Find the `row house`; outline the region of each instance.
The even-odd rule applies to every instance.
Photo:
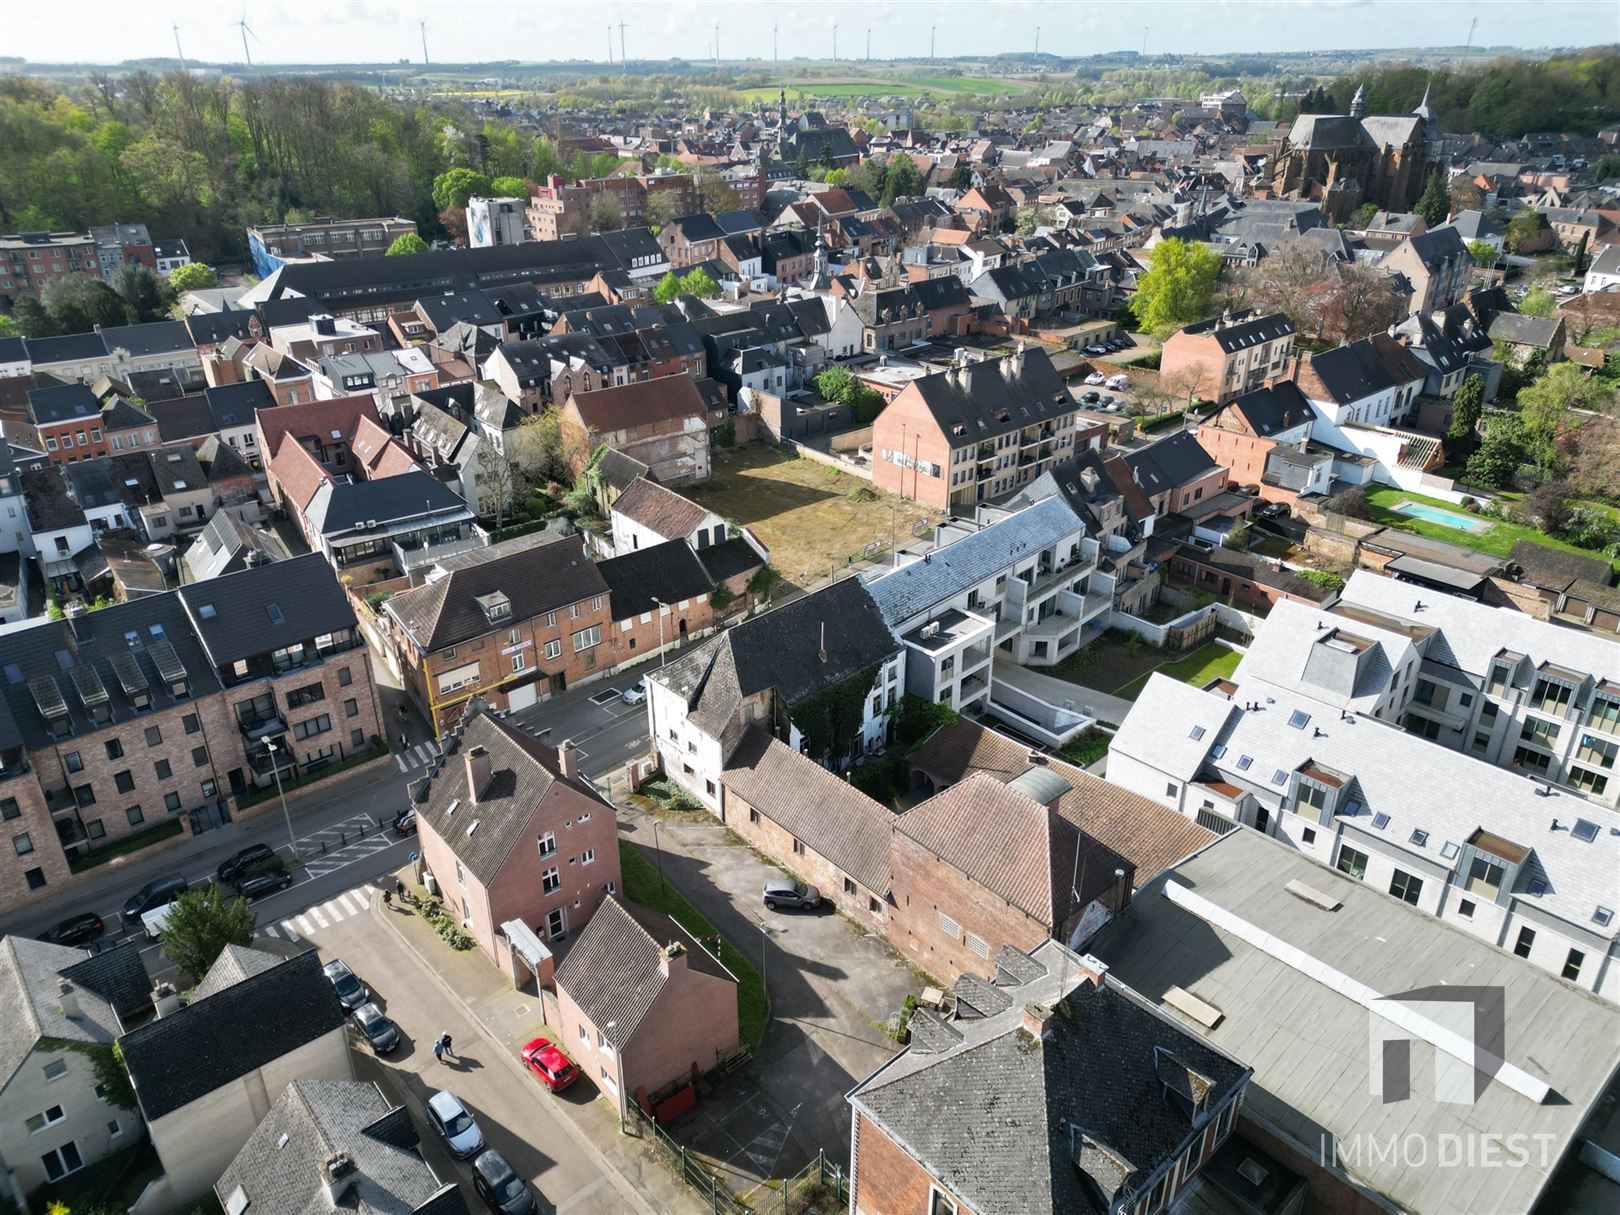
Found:
[[[664,225],[657,234],[657,241],[673,268],[679,270],[718,258],[726,233],[710,214],[697,213],[677,218]]]
[[[928,335],[930,314],[911,285],[884,288],[868,288],[854,298],[850,306],[862,323],[862,350],[868,353],[894,352],[922,343]]]
[[[877,487],[941,510],[956,510],[1009,495],[1076,450],[1080,437],[1078,409],[1045,350],[1020,350],[1011,356],[974,362],[961,358],[948,370],[919,378],[904,388],[878,417],[874,425],[874,480]]]
[[[1257,316],[1252,309],[1187,326],[1167,339],[1163,347],[1159,375],[1161,384],[1173,387],[1177,395],[1196,396],[1220,405],[1286,375],[1293,356],[1296,330],[1284,313]]]
[[[286,262],[314,258],[337,260],[381,257],[400,236],[418,234],[415,221],[398,217],[382,217],[358,219],[317,218],[305,222],[254,226],[247,229],[249,251],[256,275],[262,279],[269,277]]]
[[[1449,224],[1410,237],[1379,261],[1379,268],[1389,274],[1402,276],[1413,286],[1409,311],[1413,314],[1425,314],[1448,308],[1461,300],[1467,288],[1474,262],[1458,230]]]
[[[608,641],[613,622],[608,585],[576,536],[503,556],[458,566],[431,583],[395,594],[383,605],[382,616],[406,689],[441,734],[458,720],[466,703],[476,696],[496,709],[521,710],[571,686],[597,679],[613,670]]]
[[[0,694],[0,804],[14,851],[0,871],[0,903],[9,909],[73,883],[69,863],[177,818],[194,834],[229,818],[228,799],[269,786],[277,769],[286,780],[368,751],[382,729],[369,661],[351,606],[326,561],[313,554],[56,621],[45,621],[0,637],[0,662],[7,676]]]

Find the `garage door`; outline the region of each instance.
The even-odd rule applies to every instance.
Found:
[[[536,685],[531,683],[520,687],[512,689],[507,698],[508,702],[508,708],[513,712],[531,707],[537,703],[538,698]]]

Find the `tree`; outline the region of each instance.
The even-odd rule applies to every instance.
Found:
[[[653,296],[655,302],[661,304],[671,303],[680,293],[680,278],[672,271],[668,271],[655,286]]]
[[[592,195],[589,206],[589,215],[592,228],[597,232],[616,231],[623,227],[623,210],[617,196],[605,191]]]
[[[1620,421],[1610,416],[1600,416],[1591,420],[1577,431],[1574,437],[1573,461],[1570,470],[1570,479],[1584,494],[1609,498],[1620,496]]]
[[[1352,261],[1335,266],[1333,284],[1321,301],[1319,308],[1324,327],[1342,340],[1353,341],[1387,329],[1404,318],[1406,310],[1403,298],[1394,290],[1391,278],[1377,267],[1360,261]]]
[[[923,178],[911,156],[901,150],[890,155],[884,173],[884,186],[879,201],[881,206],[889,206],[900,198],[921,196],[925,187]]]
[[[13,318],[22,336],[29,338],[39,338],[57,335],[60,331],[41,301],[32,295],[23,295],[18,298],[13,307]]]
[[[1589,234],[1583,230],[1572,258],[1572,268],[1575,274],[1583,274],[1586,268]]]
[[[1133,308],[1143,329],[1161,336],[1204,317],[1220,266],[1220,258],[1206,245],[1172,237],[1164,240],[1153,250],[1151,268],[1139,277]]]
[[[818,158],[818,162],[820,166],[826,169],[831,169],[835,167],[836,163],[830,149],[830,142],[823,142],[820,151]]]
[[[704,300],[718,298],[721,293],[719,286],[701,266],[693,269],[681,278],[679,294],[692,296]]]
[[[883,410],[887,403],[884,397],[875,390],[863,385],[856,385],[848,395],[847,402],[851,405],[855,420],[858,424],[865,425],[872,423]]]
[[[1371,520],[1371,512],[1364,488],[1358,485],[1345,490],[1331,498],[1326,505],[1331,512],[1347,517],[1364,520]]]
[[[465,208],[470,196],[488,196],[492,190],[490,178],[469,168],[452,168],[434,178],[432,182],[431,193],[434,206],[441,211],[453,208]]]
[[[958,164],[946,178],[945,185],[952,189],[965,190],[971,188],[973,181],[972,170],[966,164]]]
[[[168,318],[177,296],[167,281],[151,269],[138,263],[126,263],[117,268],[112,277],[111,284],[113,290],[124,302],[130,324],[150,323]]]
[[[15,319],[9,315],[0,315],[0,338],[20,336],[21,331]]]
[[[1470,484],[1492,489],[1503,489],[1511,485],[1519,466],[1525,462],[1525,448],[1522,424],[1516,415],[1504,414],[1493,417],[1487,426],[1484,439],[1468,461],[1465,475]]]
[[[467,213],[465,207],[451,207],[440,210],[436,218],[455,244],[465,246],[468,242]]]
[[[1477,239],[1469,242],[1466,247],[1476,265],[1487,268],[1494,266],[1498,260],[1500,255],[1494,246],[1485,241]]]
[[[430,248],[428,244],[421,236],[414,232],[408,232],[396,237],[387,250],[385,255],[390,256],[416,254],[428,252]]]
[[[1316,305],[1319,288],[1328,272],[1325,249],[1316,242],[1295,236],[1282,241],[1254,267],[1241,273],[1236,281],[1247,286],[1250,304],[1266,313],[1283,312],[1300,334],[1319,335],[1320,321]]]
[[[834,365],[815,377],[813,381],[817,392],[824,401],[842,403],[846,401],[850,392],[855,386],[854,378],[846,366]]]
[[[492,196],[508,198],[525,198],[528,193],[527,185],[522,177],[513,175],[503,175],[492,179],[490,185]]]
[[[683,209],[679,192],[672,190],[655,190],[647,195],[644,211],[645,220],[655,233],[670,222],[682,216]]]
[[[1348,227],[1358,230],[1364,230],[1371,224],[1379,209],[1376,203],[1369,202],[1360,206],[1352,216]]]
[[[1451,415],[1445,435],[1447,453],[1454,463],[1471,452],[1477,442],[1477,427],[1483,412],[1484,380],[1478,375],[1469,375],[1453,395]]]
[[[1039,227],[1052,225],[1053,220],[1053,208],[1041,205],[1026,205],[1017,208],[1014,219],[1014,231],[1021,236],[1033,236]]]
[[[1481,209],[1484,201],[1483,191],[1475,181],[1465,175],[1460,175],[1451,180],[1448,191],[1452,214],[1457,214],[1464,211]]]
[[[1546,286],[1538,284],[1527,292],[1518,304],[1518,310],[1521,314],[1536,317],[1550,317],[1557,305],[1557,300]]]
[[[701,208],[705,212],[714,213],[739,209],[740,200],[737,191],[711,166],[702,166],[696,172],[694,182]],[[829,164],[824,167],[834,167]]]
[[[200,262],[191,262],[176,268],[168,275],[168,284],[176,293],[217,287],[218,277],[212,267]]]
[[[89,332],[97,327],[114,327],[126,324],[129,318],[125,302],[110,286],[98,279],[81,274],[51,280],[42,288],[41,301],[57,333],[66,334]]]
[[[1556,537],[1564,535],[1572,521],[1573,509],[1571,486],[1565,481],[1552,481],[1539,486],[1527,496],[1520,508],[1519,515],[1521,521],[1537,527],[1548,534]]]
[[[1557,443],[1569,423],[1571,412],[1589,413],[1598,409],[1609,402],[1613,392],[1602,381],[1588,377],[1582,368],[1570,362],[1560,362],[1548,368],[1542,376],[1520,389],[1517,395],[1526,453],[1546,473],[1552,470],[1558,458]]]
[[[223,896],[217,885],[210,883],[183,893],[173,904],[161,933],[162,951],[182,972],[199,981],[228,945],[248,946],[256,925],[256,916],[251,904],[243,898]]]
[[[1449,194],[1443,179],[1443,174],[1437,172],[1431,174],[1414,210],[1430,230],[1445,223],[1449,212],[1450,204]]]
[[[1596,177],[1600,182],[1614,178],[1620,178],[1620,153],[1609,153],[1599,158],[1594,167]]]
[[[1506,248],[1515,253],[1523,253],[1539,241],[1542,221],[1540,214],[1533,209],[1527,207],[1518,212],[1509,223],[1505,237]]]

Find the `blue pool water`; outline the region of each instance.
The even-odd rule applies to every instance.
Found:
[[[1394,512],[1417,518],[1438,525],[1472,533],[1483,532],[1493,525],[1488,521],[1482,520],[1463,514],[1408,501],[1400,504],[1393,508]]]

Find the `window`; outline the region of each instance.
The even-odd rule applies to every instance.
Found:
[[[0,819],[7,821],[18,819],[21,815],[20,808],[15,798],[8,797],[0,801]]]
[[[350,718],[359,715],[359,707],[357,699],[350,698],[344,702],[344,707],[345,715]]]
[[[555,660],[561,656],[562,648],[561,640],[549,640],[544,643],[544,657],[548,660]]]
[[[750,808],[749,813],[749,821],[751,825],[759,825],[762,819],[758,809]]]
[[[1574,982],[1578,981],[1584,960],[1584,952],[1571,948],[1568,953],[1561,974],[1564,979]]]
[[[183,719],[183,724],[186,735],[192,734],[200,731],[200,723],[198,717],[193,714],[187,714]]]
[[[542,887],[543,893],[553,893],[560,889],[560,870],[553,866],[542,873]]]
[[[170,763],[167,759],[157,761],[154,765],[154,770],[157,778],[161,780],[171,779],[172,773],[172,767]]]
[[[1521,728],[1520,738],[1539,746],[1555,747],[1561,729],[1558,724],[1537,718],[1526,718]]]
[[[593,849],[585,849],[580,858],[581,864],[587,866],[594,863],[596,859],[596,855]]]
[[[217,794],[217,787],[216,783],[212,778],[202,780],[200,785],[201,795],[205,800],[214,798]]]
[[[66,1115],[61,1105],[55,1105],[42,1112],[30,1116],[25,1120],[25,1124],[30,1134],[36,1133],[65,1119]]]
[[[296,708],[322,700],[326,696],[322,683],[316,682],[288,692],[287,697],[288,708]]]
[[[1428,840],[1428,833],[1420,829],[1414,829],[1410,837],[1410,841],[1414,846],[1422,847],[1426,845]]]
[[[538,837],[538,853],[541,858],[548,858],[556,853],[556,843],[554,833],[547,832]]]
[[[985,940],[970,932],[967,936],[967,944],[971,951],[980,958],[988,960],[990,953],[990,946]]]
[[[1588,727],[1609,734],[1620,734],[1620,701],[1599,696],[1593,699],[1587,722]]]
[[[13,843],[17,855],[24,856],[32,853],[34,849],[30,835],[26,832],[13,836]]]
[[[160,729],[156,725],[145,728],[145,741],[149,747],[155,747],[161,744],[162,738]]]
[[[1549,771],[1551,763],[1551,757],[1542,752],[1531,750],[1524,746],[1520,746],[1515,749],[1512,759],[1512,766],[1545,774]]]
[[[69,1069],[68,1063],[64,1060],[57,1059],[46,1062],[43,1068],[44,1078],[48,1081],[53,1081],[67,1074]]]
[[[1537,677],[1529,702],[1530,706],[1538,711],[1561,717],[1566,716],[1574,690],[1569,685],[1551,680],[1545,677]]]
[[[462,863],[458,860],[455,865],[457,882],[461,887],[466,888],[466,876]]]
[[[170,792],[165,795],[164,801],[166,809],[171,813],[175,813],[179,811],[182,803],[178,792]]]
[[[330,716],[323,714],[314,718],[295,724],[293,730],[295,738],[301,740],[320,735],[330,731],[332,727]]]
[[[135,783],[132,774],[128,769],[114,774],[115,787],[118,792],[125,793],[133,791]]]
[[[1460,899],[1458,906],[1458,914],[1463,918],[1468,919],[1472,918],[1476,909],[1476,905],[1472,900],[1464,899]]]
[[[557,615],[556,611],[548,611],[545,615],[545,623],[547,627],[555,627],[557,624]]]
[[[359,728],[355,728],[351,730],[350,738],[351,740],[351,747],[356,750],[361,749],[365,744],[365,733],[363,729]]]
[[[1395,869],[1389,890],[1390,894],[1413,906],[1418,905],[1423,883],[1420,878],[1397,869]]]
[[[193,749],[191,753],[195,767],[199,768],[207,766],[209,762],[209,755],[206,747],[198,747]]]
[[[70,1141],[51,1151],[44,1154],[41,1158],[48,1180],[55,1181],[83,1167],[83,1161],[74,1141]]]
[[[792,844],[792,850],[794,855],[801,856],[805,855],[806,851],[804,843],[795,837]]]
[[[1534,930],[1528,927],[1521,927],[1513,948],[1513,953],[1522,958],[1529,958],[1536,935]]]
[[[115,760],[122,757],[124,753],[121,742],[117,737],[106,741],[105,745],[106,755],[109,760]]]
[[[82,808],[96,804],[96,798],[92,785],[86,784],[74,788],[73,792],[78,806]]]
[[[574,652],[579,653],[594,647],[600,642],[601,636],[600,626],[594,625],[572,634],[572,643]]]
[[[1476,855],[1471,862],[1466,887],[1470,893],[1486,894],[1494,900],[1499,893],[1505,877],[1505,866],[1498,864]]]
[[[1368,858],[1366,854],[1347,846],[1341,845],[1336,867],[1341,872],[1360,880],[1364,879]]]
[[[941,932],[954,940],[960,940],[962,933],[960,925],[944,912],[938,912],[938,921]]]
[[[1307,845],[1314,845],[1316,838],[1316,832],[1311,828],[1303,828],[1301,834],[1302,842]]]
[[[929,1206],[927,1215],[957,1215],[958,1209],[957,1204],[937,1189],[931,1188]]]

